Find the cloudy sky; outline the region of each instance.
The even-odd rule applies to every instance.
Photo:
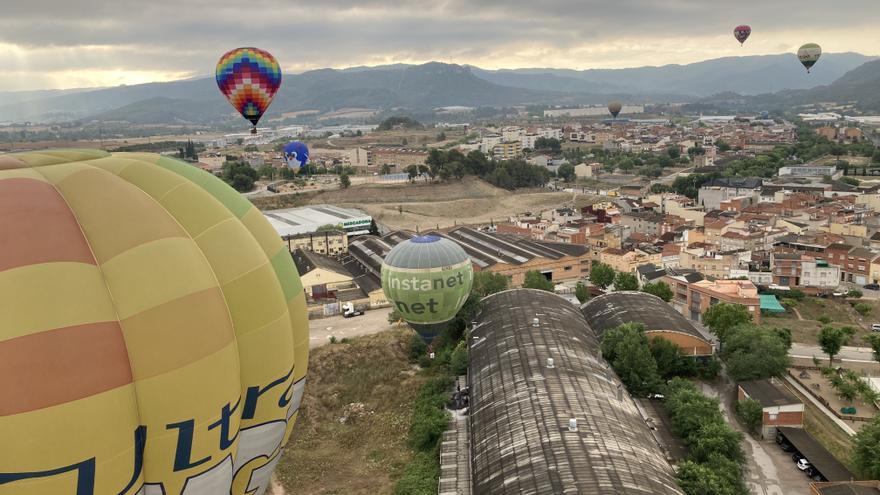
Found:
[[[287,73],[317,68],[436,61],[476,65],[486,68],[549,67],[584,68],[613,68],[693,62],[717,57],[794,52],[801,43],[818,42],[826,52],[854,51],[880,56],[880,0],[317,0],[310,2],[286,0],[3,0],[3,14],[0,18],[0,57],[5,63],[0,91],[104,86],[166,80],[211,74],[218,56],[236,46],[257,46],[273,52]],[[739,23],[752,24],[753,35],[742,49],[733,38],[732,28]]]

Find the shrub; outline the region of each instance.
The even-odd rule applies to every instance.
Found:
[[[825,315],[822,315],[816,320],[825,325],[826,325],[830,324],[832,320],[829,316]]]
[[[847,293],[847,297],[852,298],[861,298],[863,295],[862,291],[861,291],[857,289],[852,289]]]
[[[871,313],[873,308],[870,304],[864,303],[859,303],[854,305],[854,309],[862,316],[867,316]]]
[[[409,362],[419,362],[421,365],[421,360],[423,357],[427,360],[427,346],[423,339],[418,334],[414,334],[410,337],[409,348]]]
[[[763,419],[763,409],[760,403],[753,399],[749,398],[745,400],[737,402],[735,408],[737,417],[750,433],[756,434],[762,423]]]
[[[451,356],[450,361],[450,372],[454,375],[463,375],[467,373],[468,363],[468,355],[466,343],[462,340],[456,347]]]
[[[435,459],[435,454],[426,452],[417,452],[406,468],[403,475],[395,484],[394,489],[394,495],[435,495],[437,491],[437,483],[440,473],[439,464]]]

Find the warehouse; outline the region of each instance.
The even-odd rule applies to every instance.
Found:
[[[590,250],[587,246],[574,244],[539,241],[517,235],[490,233],[466,227],[458,227],[446,232],[429,232],[424,234],[445,237],[458,243],[471,258],[475,271],[489,271],[507,276],[512,286],[522,286],[527,271],[538,271],[553,282],[576,281],[588,276],[591,264]],[[392,246],[415,235],[404,231],[397,231],[384,236],[383,240]]]
[[[599,340],[577,307],[552,293],[528,289],[513,289],[486,297],[473,329],[468,374],[470,400],[469,429],[471,436],[471,474],[474,494],[681,494],[672,470],[630,396],[614,373],[600,357]]]
[[[644,326],[648,338],[661,337],[678,345],[684,355],[701,357],[713,355],[713,344],[694,325],[659,297],[642,292],[621,291],[609,293],[592,299],[581,306],[581,311],[592,329],[600,339],[604,332],[626,323],[638,323]]]
[[[373,218],[360,210],[329,205],[312,205],[303,207],[278,210],[263,211],[265,217],[282,238],[317,232],[320,227],[331,226],[340,226],[350,236],[370,233],[368,232]]]

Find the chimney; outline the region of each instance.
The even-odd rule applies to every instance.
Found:
[[[577,423],[577,419],[572,417],[569,421],[568,430],[571,432],[577,432],[578,430]]]
[[[554,368],[555,368],[554,359],[552,358],[547,358],[546,363],[546,367],[551,369]]]

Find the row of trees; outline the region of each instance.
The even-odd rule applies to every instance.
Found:
[[[592,284],[604,289],[613,286],[615,291],[634,291],[639,290],[639,281],[635,274],[615,271],[611,266],[604,263],[594,263],[591,269],[589,279]],[[667,302],[672,301],[673,293],[669,285],[662,281],[652,283],[648,283],[643,286],[641,290],[659,297]]]
[[[469,175],[477,176],[496,186],[510,190],[525,187],[539,187],[545,185],[549,179],[550,173],[546,168],[533,165],[521,159],[496,161],[489,160],[483,153],[475,150],[470,152],[466,155],[457,150],[442,150],[434,148],[429,153],[425,165],[410,165],[406,170],[411,180],[422,174],[426,175],[431,180],[439,179],[448,180],[452,178],[459,179]]]

